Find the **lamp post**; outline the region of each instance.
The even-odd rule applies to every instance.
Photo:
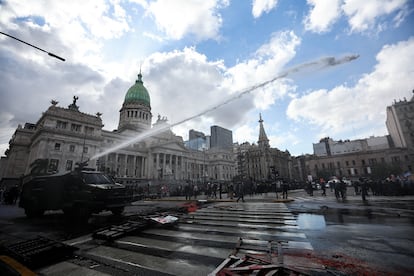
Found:
[[[62,61],[65,61],[65,59],[50,52],[48,52],[38,47],[26,42],[11,35],[7,34],[3,32],[0,32],[0,34],[2,34],[6,36],[16,40],[20,42],[30,46],[36,49],[46,53],[50,56],[58,59]]]
[[[205,169],[206,171],[206,150],[207,149],[203,148],[203,165],[202,174],[203,186],[204,190],[206,188],[205,186],[206,174],[207,176]]]

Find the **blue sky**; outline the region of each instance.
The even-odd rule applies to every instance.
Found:
[[[305,1],[271,0],[244,1],[216,0],[132,0],[59,1],[43,0],[36,1],[10,0],[0,2],[0,30],[65,58],[63,62],[5,36],[0,37],[0,155],[7,149],[9,140],[18,124],[35,123],[49,106],[52,99],[57,100],[59,106],[68,107],[74,95],[79,97],[78,104],[82,112],[93,114],[101,111],[106,131],[117,128],[119,113],[126,91],[133,85],[141,67],[144,84],[150,92],[153,117],[164,116],[173,124],[223,102],[248,88],[273,78],[292,67],[329,57],[341,58],[348,55],[359,55],[358,59],[339,65],[322,69],[318,67],[288,75],[249,93],[218,109],[174,127],[173,131],[187,140],[190,128],[209,134],[211,125],[219,125],[232,130],[234,141],[256,143],[259,135],[259,114],[261,113],[271,146],[288,151],[293,155],[313,153],[312,144],[327,136],[335,140],[356,139],[387,135],[385,108],[396,100],[411,99],[414,79],[414,3],[408,0],[309,0]]]

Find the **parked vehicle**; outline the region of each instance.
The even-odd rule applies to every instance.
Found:
[[[81,219],[86,219],[93,213],[98,213],[104,210],[108,210],[115,214],[121,214],[126,206],[132,201],[133,195],[129,193],[125,186],[114,182],[109,176],[100,172],[75,170],[64,174],[58,174],[35,177],[23,185],[20,197],[19,206],[25,210],[27,217],[41,216],[46,210],[57,210],[62,209],[65,214]]]

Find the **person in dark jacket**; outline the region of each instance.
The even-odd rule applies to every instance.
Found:
[[[289,184],[288,182],[283,182],[282,185],[282,197],[283,199],[287,199],[288,198],[288,194]]]
[[[237,203],[241,198],[243,202],[245,201],[244,198],[244,186],[243,182],[239,184],[238,187],[238,194]]]

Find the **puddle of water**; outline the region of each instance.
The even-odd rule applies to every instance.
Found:
[[[298,217],[298,225],[300,229],[308,229],[313,230],[324,229],[326,226],[325,218],[323,215],[307,214],[299,214]]]

